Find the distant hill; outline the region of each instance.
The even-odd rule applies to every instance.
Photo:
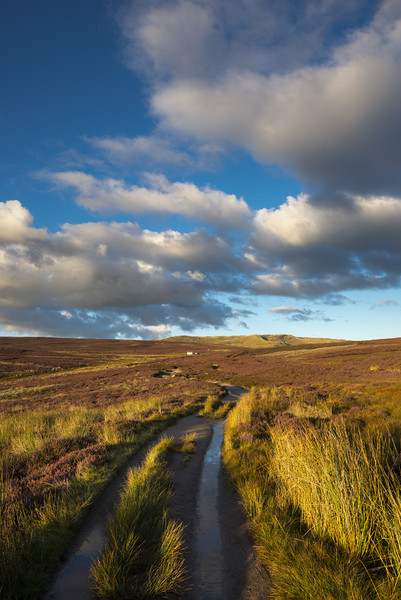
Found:
[[[252,334],[254,335],[220,336],[177,336],[169,338],[164,338],[164,341],[194,343],[227,345],[232,346],[237,346],[248,348],[266,348],[289,347],[313,344],[329,344],[344,341],[344,340],[325,338],[320,338],[298,337],[284,334],[264,335]]]

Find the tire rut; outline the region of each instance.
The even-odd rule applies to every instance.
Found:
[[[183,591],[179,596],[179,600],[267,600],[269,596],[270,582],[268,574],[257,559],[247,527],[244,513],[237,495],[229,484],[220,460],[218,461],[215,499],[211,501],[210,511],[217,511],[218,519],[216,526],[220,531],[221,557],[221,582],[218,588],[205,591],[199,590],[199,579],[196,574],[202,566],[199,562],[198,535],[200,525],[198,505],[205,457],[211,442],[216,421],[192,415],[183,418],[167,429],[133,456],[126,466],[110,484],[91,510],[70,548],[60,568],[41,600],[92,600],[90,573],[91,562],[99,557],[103,549],[107,516],[113,509],[118,500],[129,469],[140,465],[148,449],[158,442],[163,435],[173,436],[177,439],[188,433],[197,433],[196,451],[187,463],[183,464],[182,455],[176,454],[170,456],[168,463],[173,479],[175,491],[171,509],[173,517],[184,523],[185,557],[188,575]],[[227,400],[238,400],[245,389],[222,384],[227,391]]]

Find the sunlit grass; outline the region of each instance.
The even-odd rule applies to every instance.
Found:
[[[94,565],[92,570],[97,598],[157,598],[179,589],[184,577],[183,546],[183,527],[168,516],[168,509],[171,498],[172,488],[163,458],[167,451],[175,446],[173,440],[166,438],[149,452],[141,468],[130,472],[118,506],[114,514],[108,521],[106,545],[103,555]]]
[[[400,600],[401,594],[401,496],[400,484],[392,469],[397,453],[398,440],[392,436],[384,418],[375,431],[358,427],[354,421],[331,416],[330,407],[319,406],[319,397],[314,407],[295,400],[293,389],[275,388],[264,390],[256,390],[244,397],[229,415],[226,428],[224,458],[228,470],[242,498],[261,556],[273,575],[274,597],[282,600],[328,598],[346,600]]]
[[[37,598],[86,511],[100,493],[106,483],[131,454],[176,418],[194,411],[200,406],[191,398],[182,406],[164,404],[158,396],[138,401],[129,400],[118,405],[92,408],[86,407],[28,412],[28,411],[5,414],[0,421],[0,446],[2,453],[0,476],[0,597],[15,600]],[[187,439],[185,452],[189,452],[191,440]],[[165,546],[168,547],[170,537],[166,533]],[[23,487],[18,487],[23,480]]]
[[[199,411],[199,416],[202,416],[217,419],[221,419],[225,417],[231,409],[234,403],[228,402],[223,402],[221,398],[213,395],[209,395],[206,400],[203,409]]]

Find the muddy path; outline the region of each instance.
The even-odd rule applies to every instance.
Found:
[[[178,453],[169,458],[169,468],[173,477],[175,492],[172,508],[173,516],[185,524],[186,561],[188,572],[185,588],[179,596],[180,600],[266,600],[269,596],[270,583],[267,573],[257,560],[246,525],[244,514],[237,496],[228,483],[220,458],[220,449],[223,437],[223,423],[193,415],[183,418],[174,425],[168,428],[155,440],[135,454],[124,469],[109,485],[102,496],[90,512],[53,581],[41,600],[92,600],[90,577],[90,568],[93,560],[100,556],[104,542],[106,518],[118,500],[128,469],[140,465],[147,450],[164,435],[172,436],[178,439],[187,433],[196,433],[197,440],[195,453],[185,465]],[[227,391],[226,400],[237,401],[246,390],[240,387],[221,384]]]

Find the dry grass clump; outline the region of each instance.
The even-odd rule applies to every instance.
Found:
[[[350,553],[362,556],[371,552],[379,543],[377,537],[380,515],[385,509],[385,502],[382,492],[384,484],[384,470],[392,456],[388,438],[381,436],[371,436],[363,437],[361,431],[355,428],[348,430],[343,421],[322,424],[317,428],[306,423],[300,423],[295,426],[289,427],[281,420],[277,426],[271,428],[272,459],[270,467],[272,476],[278,484],[278,495],[283,502],[290,503],[300,509],[303,521],[317,534],[323,537],[328,536]]]
[[[184,462],[187,462],[194,453],[196,449],[196,442],[197,436],[196,431],[192,433],[187,433],[180,439],[179,443],[175,445],[175,450],[183,454],[184,456]]]
[[[396,600],[401,598],[401,492],[397,463],[399,440],[390,434],[382,416],[382,427],[374,432],[346,417],[331,416],[330,407],[326,410],[317,396],[315,408],[305,408],[303,401],[297,402],[295,389],[274,388],[266,390],[254,390],[242,399],[229,415],[226,430],[224,457],[229,472],[241,495],[263,558],[272,572],[276,598],[297,600],[323,598]]]
[[[206,399],[204,407],[198,414],[201,416],[217,419],[221,419],[225,417],[233,406],[232,402],[225,402],[219,397],[213,395],[209,395]]]
[[[97,597],[102,599],[121,598],[159,598],[179,589],[184,577],[183,544],[183,526],[169,518],[168,509],[171,498],[172,488],[163,457],[168,449],[174,449],[174,440],[165,438],[148,453],[142,467],[130,472],[116,512],[108,520],[106,545],[103,555],[93,566],[92,572]]]

